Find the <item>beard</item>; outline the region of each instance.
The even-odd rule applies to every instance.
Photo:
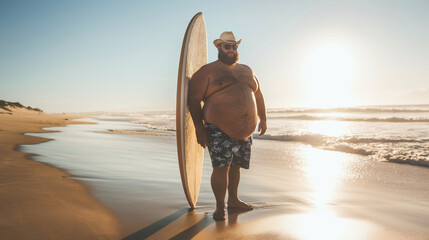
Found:
[[[218,52],[218,59],[222,62],[227,65],[231,65],[237,62],[239,58],[239,56],[238,52],[233,53],[233,56],[231,57],[226,54],[221,48]]]

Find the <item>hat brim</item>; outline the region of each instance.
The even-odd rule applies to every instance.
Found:
[[[241,43],[241,39],[238,41],[226,41],[219,39],[214,40],[213,42],[216,47],[220,44],[225,43],[230,44],[234,44],[239,45]]]

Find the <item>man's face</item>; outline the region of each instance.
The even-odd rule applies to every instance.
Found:
[[[232,44],[221,44],[218,48],[218,59],[222,62],[227,65],[231,65],[237,62],[239,58],[239,55],[237,49],[238,45]]]

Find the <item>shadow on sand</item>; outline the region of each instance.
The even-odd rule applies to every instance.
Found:
[[[191,226],[173,236],[174,233],[170,233],[173,237],[168,238],[172,240],[187,239],[191,239],[197,235],[201,231],[207,227],[212,224],[216,224],[216,227],[219,231],[225,227],[225,221],[216,222],[212,217],[212,215],[205,212],[203,218],[197,222],[196,218],[201,218],[201,214],[196,213],[194,209],[187,208],[183,208],[172,214],[142,229],[123,238],[123,240],[135,240],[146,239],[155,234],[159,232],[171,224],[178,219],[183,216],[185,217],[184,224],[188,225],[192,224]],[[232,210],[228,210],[228,225],[232,225],[236,224],[238,215],[248,211],[244,211],[237,209]]]

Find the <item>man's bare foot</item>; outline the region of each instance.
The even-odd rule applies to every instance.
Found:
[[[228,209],[237,209],[235,208],[241,209],[247,211],[253,210],[253,206],[250,204],[244,202],[240,200],[237,200],[233,201],[228,201]]]
[[[226,218],[226,213],[225,208],[219,208],[221,209],[216,209],[216,210],[213,214],[213,219],[217,221],[224,221]]]

